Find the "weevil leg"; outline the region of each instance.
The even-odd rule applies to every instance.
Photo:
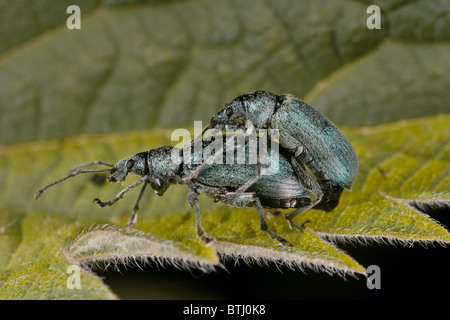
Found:
[[[140,190],[133,207],[133,212],[127,224],[127,229],[132,230],[133,230],[135,225],[137,221],[138,212],[139,208],[139,203],[141,199],[146,187],[148,183],[148,181],[145,181],[142,188]]]
[[[255,165],[256,177],[248,181],[243,185],[236,190],[237,195],[238,194],[241,193],[241,194],[243,193],[250,187],[255,183],[261,178],[261,165],[259,164]]]
[[[134,188],[147,181],[149,176],[145,176],[127,187],[120,192],[113,198],[109,200],[104,202],[97,198],[96,198],[92,201],[101,207],[110,206],[112,205],[119,200],[123,198],[124,194],[128,192]]]
[[[306,204],[299,208],[284,215],[287,220],[291,228],[295,227],[299,230],[303,230],[305,225],[298,225],[291,220],[299,214],[317,206],[321,202],[323,198],[323,193],[320,185],[306,170],[302,162],[300,162],[292,155],[290,160],[296,174],[300,183],[306,190],[312,193],[316,197],[313,201],[309,200]]]
[[[271,238],[276,240],[280,242],[281,244],[289,246],[293,246],[290,242],[278,235],[274,232],[269,229],[264,213],[263,207],[261,203],[259,198],[253,193],[244,193],[230,192],[223,195],[219,196],[219,198],[223,203],[231,205],[238,207],[249,207],[256,206],[257,211],[260,222],[260,226],[261,230],[266,232]]]
[[[215,155],[207,159],[200,165],[188,174],[182,177],[181,179],[184,183],[188,182],[197,178],[200,174],[206,167],[207,166],[213,163],[213,161],[219,157],[223,156],[223,153],[224,152],[220,151],[215,153]]]
[[[240,194],[244,193],[248,188],[249,188],[261,178],[261,167],[263,166],[267,166],[267,164],[262,164],[260,163],[260,159],[261,158],[257,157],[257,162],[255,166],[256,176],[252,179],[248,181],[243,185],[237,189],[235,193]],[[238,148],[242,147],[239,144]]]
[[[327,212],[331,211],[338,205],[340,197],[342,193],[344,188],[334,182],[326,175],[312,158],[305,152],[303,152],[295,158],[296,162],[305,164],[312,172],[316,176],[318,187],[314,190],[321,190],[322,195],[320,200],[314,208],[323,210]]]
[[[203,169],[213,161],[219,157],[222,156],[222,152],[216,152],[216,154],[212,157],[203,162],[200,166],[196,168],[188,174],[179,179],[178,183],[183,182],[185,183],[197,178]],[[201,140],[206,131],[209,129],[209,124],[208,126],[204,128],[201,134],[196,137],[192,140],[192,144],[195,145],[199,138]]]
[[[200,214],[199,201],[197,196],[195,192],[191,191],[188,193],[187,200],[188,202],[191,207],[195,208],[195,216],[197,231],[198,235],[202,241],[204,241],[206,246],[207,246],[211,245],[214,241],[215,240],[206,233],[201,225],[200,218]]]
[[[310,209],[316,205],[319,199],[317,197],[317,199],[304,206],[297,209],[291,212],[285,214],[285,218],[286,218],[289,224],[290,228],[295,228],[301,231],[305,228],[304,224],[311,221],[309,221],[309,220],[300,225],[294,222],[293,223],[293,218],[294,218],[301,213],[306,211]]]
[[[286,245],[293,247],[292,243],[291,243],[285,239],[279,236],[268,228],[268,225],[266,220],[265,217],[262,205],[258,197],[255,196],[255,202],[257,210],[260,223],[261,230],[267,232],[272,239],[275,239],[281,243],[281,244]]]
[[[315,203],[321,202],[320,201],[323,196],[323,193],[319,184],[306,170],[302,162],[300,162],[293,156],[291,156],[290,159],[291,164],[295,172],[299,182],[305,190],[310,192],[318,199]]]
[[[213,163],[214,163],[214,161],[220,157],[223,157],[224,152],[222,151],[226,149],[232,147],[238,149],[242,147],[243,146],[239,144],[238,143],[236,147],[234,144],[234,138],[229,138],[225,143],[224,147],[220,150],[216,151],[214,155],[204,160],[201,165],[200,165],[188,174],[184,176],[183,176],[181,180],[186,183],[197,178],[200,174],[205,168],[207,166]]]

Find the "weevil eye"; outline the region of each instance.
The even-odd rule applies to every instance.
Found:
[[[126,166],[128,171],[132,169],[135,163],[136,162],[132,159],[129,159],[127,162]]]
[[[157,191],[161,189],[162,187],[162,186],[161,182],[159,178],[156,178],[151,181],[151,185],[152,189],[156,190]]]
[[[230,107],[226,109],[225,112],[225,113],[227,117],[231,117],[233,113],[233,109]]]

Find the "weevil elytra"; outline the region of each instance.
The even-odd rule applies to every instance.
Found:
[[[201,225],[198,195],[203,194],[229,205],[239,207],[256,207],[261,229],[284,245],[293,246],[290,242],[270,230],[266,221],[263,208],[291,208],[296,209],[284,215],[291,226],[300,230],[304,227],[291,220],[300,213],[310,208],[311,201],[309,193],[300,181],[294,168],[297,164],[295,158],[287,159],[291,156],[282,148],[268,148],[269,162],[264,165],[258,164],[246,164],[231,163],[217,164],[209,160],[215,157],[226,157],[226,148],[238,149],[245,147],[245,153],[249,153],[248,142],[244,146],[237,144],[224,143],[222,153],[218,153],[207,161],[197,164],[193,163],[194,156],[190,161],[184,161],[183,153],[184,149],[166,146],[139,153],[120,161],[113,165],[103,161],[96,161],[79,165],[71,169],[66,176],[40,189],[35,195],[35,199],[39,198],[47,189],[63,181],[82,173],[103,172],[108,171],[107,180],[111,182],[119,182],[124,180],[128,174],[134,174],[142,177],[121,191],[113,198],[107,201],[102,201],[97,198],[93,201],[101,207],[111,206],[123,197],[126,193],[142,184],[134,205],[133,211],[128,224],[128,228],[133,228],[137,220],[138,204],[148,184],[161,197],[172,184],[186,184],[189,190],[187,199],[189,204],[194,208],[198,235],[207,245],[214,240],[205,232]],[[107,165],[108,169],[84,169],[93,165]],[[277,168],[269,174],[261,174],[261,170],[269,170],[273,166]],[[202,140],[203,150],[212,142]],[[173,154],[178,156],[179,161],[173,161]]]
[[[317,209],[332,211],[338,204],[343,188],[350,190],[357,176],[359,164],[355,150],[344,135],[328,118],[308,104],[291,94],[276,95],[263,91],[256,91],[251,93],[242,95],[229,102],[217,114],[212,117],[209,127],[223,130],[227,128],[235,129],[239,128],[243,129],[250,124],[257,129],[266,127],[279,130],[279,139],[280,145],[291,153],[302,166],[306,165],[316,178],[317,182],[305,187],[317,197],[312,206]],[[301,182],[306,179],[303,170],[298,172],[298,176]]]

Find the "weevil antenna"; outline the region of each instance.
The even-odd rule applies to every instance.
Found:
[[[71,168],[67,173],[67,176],[70,175],[77,170],[83,168],[88,167],[94,165],[102,165],[110,167],[113,167],[113,165],[105,162],[101,160],[96,161],[90,162],[88,163],[80,164]]]
[[[66,176],[47,185],[42,188],[38,191],[36,192],[35,196],[35,200],[37,200],[42,194],[45,191],[51,187],[64,181],[74,176],[82,173],[103,172],[108,172],[111,170],[109,169],[85,169],[87,170],[78,169],[72,170],[75,168],[72,168]],[[81,165],[77,166],[77,168],[84,167],[82,166],[87,166],[87,164],[85,165]],[[90,164],[100,164],[97,162],[93,163]]]

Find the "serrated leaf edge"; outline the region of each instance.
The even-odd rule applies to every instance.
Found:
[[[305,273],[307,268],[317,272],[324,272],[330,275],[336,274],[345,278],[346,275],[350,275],[356,278],[356,274],[360,274],[366,277],[366,271],[364,267],[360,266],[354,268],[350,268],[345,265],[332,262],[328,260],[318,258],[316,259],[312,259],[301,257],[298,252],[292,253],[287,251],[277,250],[270,248],[266,248],[258,246],[246,245],[245,246],[236,244],[219,241],[215,243],[215,247],[223,260],[233,260],[237,265],[240,259],[245,263],[249,265],[256,264],[260,266],[268,266],[274,263],[277,267],[284,266],[292,270],[298,269]]]

